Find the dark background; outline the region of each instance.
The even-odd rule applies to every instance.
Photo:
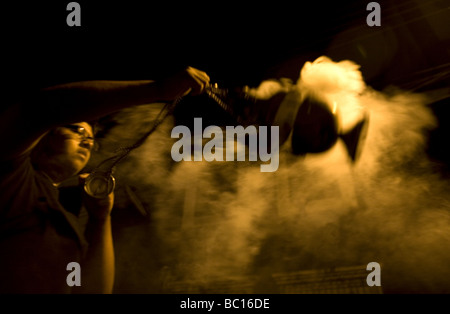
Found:
[[[94,1],[77,1],[81,6],[81,27],[69,27],[66,23],[68,1],[48,2],[21,2],[5,5],[2,10],[4,65],[11,69],[9,75],[28,83],[50,84],[61,81],[80,79],[128,79],[151,78],[167,74],[182,66],[191,65],[207,71],[213,79],[231,84],[257,83],[262,77],[279,74],[296,76],[293,64],[302,65],[304,61],[325,53],[337,59],[351,58],[360,63],[366,80],[382,88],[395,80],[411,79],[410,74],[448,62],[448,25],[444,17],[448,9],[445,1],[433,0],[419,2],[407,0],[403,1],[380,1],[382,27],[368,27],[366,23],[368,1],[336,1],[330,2],[312,1],[308,2],[280,1],[264,3],[257,1],[226,2],[124,1],[118,2]],[[365,48],[356,53],[354,48],[359,45]],[[357,28],[356,32],[348,31]]]

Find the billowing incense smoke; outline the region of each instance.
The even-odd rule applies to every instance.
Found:
[[[364,149],[357,163],[352,166],[341,141],[325,153],[301,157],[290,155],[288,147],[282,147],[279,170],[273,173],[260,173],[258,162],[181,162],[176,164],[170,159],[172,119],[167,119],[142,147],[132,152],[128,158],[117,167],[116,176],[119,183],[137,187],[136,194],[150,212],[151,220],[146,224],[126,229],[123,242],[120,237],[116,238],[118,247],[131,247],[122,251],[128,260],[141,260],[142,264],[154,265],[153,257],[160,262],[153,275],[132,277],[136,280],[157,280],[161,274],[174,280],[194,282],[195,287],[205,287],[211,281],[249,278],[246,283],[274,292],[267,279],[273,274],[308,269],[323,269],[341,266],[366,265],[371,261],[382,264],[381,282],[385,292],[450,292],[450,249],[450,206],[449,185],[433,171],[433,165],[425,153],[427,131],[436,127],[436,120],[427,105],[429,100],[423,95],[399,91],[387,93],[367,89],[359,96],[359,100],[370,113],[370,122]],[[122,143],[129,144],[155,117],[160,107],[149,105],[123,111],[116,118],[117,126],[112,129],[103,147],[116,147]],[[144,252],[154,249],[139,235],[147,234],[152,227],[160,244],[159,257]],[[118,277],[130,277],[135,269],[118,266]],[[150,286],[150,283],[132,282],[133,287]],[[124,243],[137,238],[139,243]],[[235,293],[244,291],[237,287]]]

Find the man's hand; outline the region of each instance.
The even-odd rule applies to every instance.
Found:
[[[172,76],[166,79],[159,82],[161,90],[161,100],[166,101],[171,101],[187,95],[187,94],[194,95],[194,96],[202,93],[209,84],[210,80],[209,76],[204,72],[193,67],[189,67],[184,70],[179,72]]]
[[[90,219],[93,219],[101,221],[109,217],[113,207],[114,203],[114,192],[111,192],[107,197],[99,199],[100,198],[95,198],[90,196],[85,192],[83,192],[83,202],[89,214]],[[84,173],[79,175],[80,184],[84,185],[86,179],[89,175],[89,173]]]
[[[112,192],[106,197],[101,199],[93,198],[84,192],[83,198],[83,202],[89,215],[89,219],[85,232],[86,238],[89,244],[89,248],[85,259],[82,266],[84,270],[82,276],[84,283],[78,290],[79,293],[112,293],[114,285],[115,271],[115,261],[110,214],[113,207],[114,199],[114,192]],[[79,175],[80,183],[84,184],[85,180],[89,174],[85,173]]]

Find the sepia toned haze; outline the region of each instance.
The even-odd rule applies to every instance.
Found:
[[[258,292],[277,292],[271,275],[301,270],[328,269],[379,262],[382,266],[381,281],[385,292],[417,292],[422,293],[449,292],[450,261],[450,209],[449,182],[442,178],[426,154],[427,136],[438,125],[429,105],[433,100],[429,96],[396,89],[377,91],[367,87],[358,98],[358,103],[369,113],[370,119],[367,136],[359,160],[352,164],[341,139],[325,153],[296,156],[291,154],[289,141],[281,147],[279,169],[272,173],[260,172],[260,162],[172,162],[169,151],[176,140],[169,137],[176,122],[170,115],[141,147],[133,151],[116,169],[114,174],[117,180],[116,227],[115,239],[118,257],[118,292],[162,292],[172,282],[188,282],[200,289],[212,282],[243,279]],[[94,165],[112,154],[120,146],[129,145],[150,128],[163,104],[152,104],[124,110],[114,116],[114,125],[100,141],[103,149],[92,159]],[[141,206],[145,211],[134,223],[126,224],[120,219]],[[130,188],[136,197],[130,202]],[[243,292],[237,287],[235,293]]]

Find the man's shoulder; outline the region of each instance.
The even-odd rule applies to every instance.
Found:
[[[9,176],[23,172],[27,172],[27,170],[32,170],[31,158],[29,153],[24,153],[17,156],[5,158],[0,158],[0,181]]]

